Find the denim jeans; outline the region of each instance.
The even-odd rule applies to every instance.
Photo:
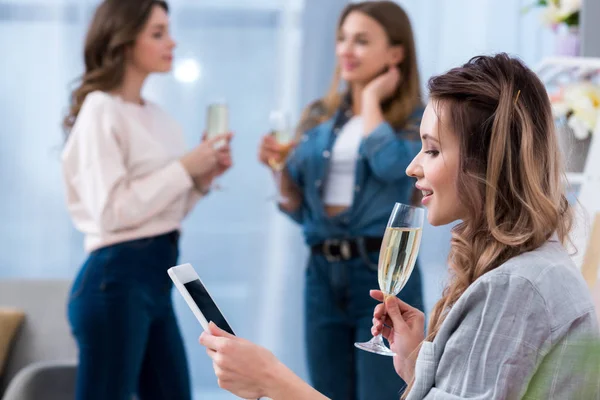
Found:
[[[363,257],[341,262],[328,262],[322,255],[311,255],[306,272],[305,305],[305,334],[307,346],[309,373],[313,386],[323,394],[334,400],[398,400],[406,385],[394,370],[392,357],[374,354],[355,348],[354,342],[366,342],[372,338],[371,330],[374,307],[379,303],[369,296],[369,289],[378,289],[377,266],[378,253],[371,253]],[[399,297],[411,305],[422,310],[423,304],[420,272],[417,265]]]
[[[185,350],[172,305],[171,294],[172,284],[166,271],[170,267],[176,265],[178,256],[178,232],[115,244],[92,252],[81,269],[73,285],[68,305],[68,317],[79,348],[79,363],[77,375],[76,400],[130,400],[136,393],[140,400],[191,400],[189,376]]]

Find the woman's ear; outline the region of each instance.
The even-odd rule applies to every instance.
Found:
[[[401,45],[395,45],[397,46],[392,46],[390,50],[390,65],[398,65],[402,63],[405,59],[405,47]]]

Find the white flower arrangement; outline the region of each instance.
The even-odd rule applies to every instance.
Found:
[[[592,82],[579,82],[572,84],[563,86],[556,93],[551,96],[551,102],[554,114],[556,118],[566,118],[567,126],[572,129],[575,137],[580,140],[585,140],[592,134],[600,118],[600,86]]]
[[[538,1],[525,9],[528,11],[534,7],[546,7],[542,15],[542,21],[548,25],[554,28],[561,24],[565,24],[569,27],[578,27],[579,23],[579,16],[582,6],[582,0],[538,0]]]

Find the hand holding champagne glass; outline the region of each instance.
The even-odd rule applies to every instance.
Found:
[[[278,190],[280,193],[281,189],[281,182],[283,170],[285,166],[285,162],[289,154],[294,147],[293,135],[287,114],[280,111],[272,111],[269,118],[271,127],[270,136],[275,139],[275,144],[271,143],[271,147],[276,149],[275,153],[271,152],[267,159],[267,163],[274,173]],[[287,200],[280,195],[277,195],[278,201],[283,203]]]
[[[396,203],[390,216],[386,229],[380,251],[378,266],[378,280],[379,286],[386,299],[391,296],[396,296],[406,284],[414,268],[418,253],[421,239],[424,216],[424,209]],[[383,336],[379,334],[366,343],[355,343],[356,348],[382,355],[392,356],[396,355],[383,343]]]

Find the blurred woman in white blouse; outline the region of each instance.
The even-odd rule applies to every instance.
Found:
[[[170,34],[167,2],[147,0],[104,0],[97,9],[88,31],[84,50],[85,71],[80,84],[72,94],[70,111],[64,122],[67,138],[62,158],[68,208],[75,225],[85,236],[85,249],[90,253],[73,284],[68,307],[69,318],[79,349],[77,399],[94,399],[130,400],[136,392],[140,400],[173,398],[185,400],[191,398],[186,356],[171,302],[171,285],[166,270],[177,263],[179,230],[182,220],[207,191],[213,179],[227,170],[232,164],[229,144],[231,134],[205,141],[186,153],[181,127],[166,113],[140,95],[143,85],[149,74],[170,71],[175,44]],[[226,145],[215,150],[214,143],[225,139]]]

